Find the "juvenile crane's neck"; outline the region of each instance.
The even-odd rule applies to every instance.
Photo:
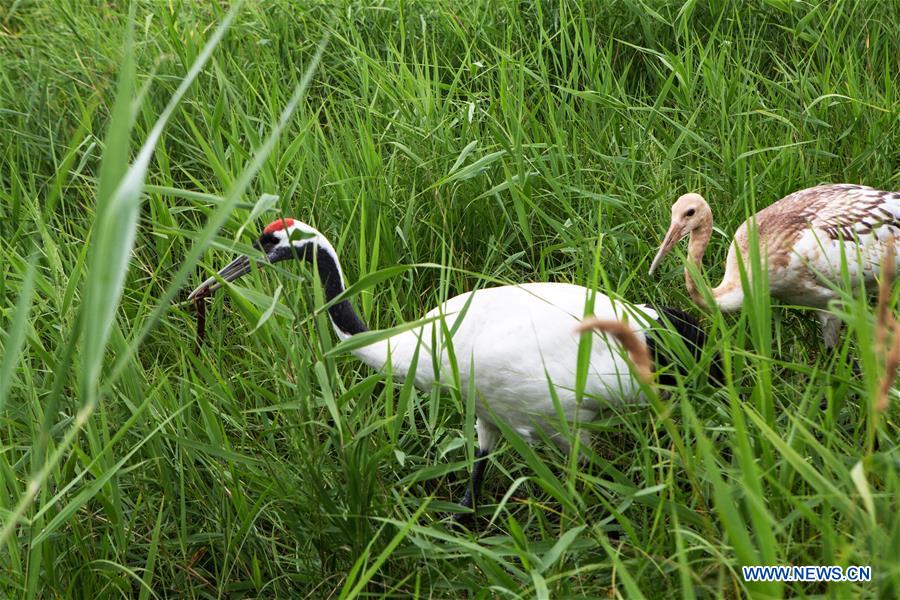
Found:
[[[736,261],[736,249],[733,243],[727,259],[725,273],[719,285],[711,290],[711,294],[718,308],[723,312],[730,312],[739,310],[743,303],[744,297]],[[712,221],[710,220],[693,231],[690,237],[687,257],[698,273],[702,273],[703,256],[710,240],[712,232]],[[694,302],[699,306],[705,309],[709,308],[694,279],[689,269],[685,269],[685,278],[687,291]]]
[[[703,257],[711,237],[712,231],[712,220],[703,223],[691,232],[688,247],[688,258],[691,264],[695,267],[698,274],[702,274],[703,261]],[[686,268],[685,273],[686,288],[693,301],[701,307],[708,308],[707,304],[699,290],[690,269]]]

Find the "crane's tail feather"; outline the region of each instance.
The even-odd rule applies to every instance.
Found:
[[[627,351],[637,376],[645,383],[650,384],[652,380],[653,366],[648,347],[644,341],[635,333],[626,322],[615,320],[603,320],[593,316],[588,316],[576,326],[576,333],[582,333],[592,330],[613,336],[623,347]]]

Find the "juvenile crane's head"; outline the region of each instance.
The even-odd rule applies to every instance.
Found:
[[[712,214],[709,206],[701,195],[694,193],[689,193],[679,197],[672,207],[670,226],[649,269],[649,275],[653,273],[664,256],[682,239],[686,237],[696,230],[708,228],[711,232],[712,222]]]
[[[265,227],[260,237],[254,243],[254,247],[263,252],[269,264],[291,259],[311,260],[315,250],[319,249],[327,252],[334,256],[334,249],[323,235],[310,225],[294,219],[285,217],[274,221]],[[217,275],[209,278],[192,291],[188,298],[190,300],[217,290],[222,285],[220,281],[231,282],[250,272],[252,259],[247,256],[240,256],[218,271]]]

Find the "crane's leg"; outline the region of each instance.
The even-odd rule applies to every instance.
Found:
[[[460,505],[466,508],[474,508],[479,495],[484,473],[487,463],[487,458],[489,450],[478,448],[475,452],[475,459],[468,486]]]
[[[833,352],[840,342],[840,335],[843,323],[839,318],[825,311],[819,311],[818,315],[823,343],[829,352]],[[859,367],[855,358],[851,357],[852,364],[851,365],[854,373],[859,373]],[[823,397],[819,408],[823,411],[827,409],[827,399]]]
[[[826,348],[830,351],[834,349],[839,344],[839,337],[842,326],[841,320],[837,317],[825,311],[819,311],[818,315],[823,342]]]
[[[478,498],[483,480],[485,470],[488,462],[487,457],[498,438],[498,431],[490,424],[479,418],[476,422],[476,428],[478,448],[475,453],[475,459],[469,483],[463,498],[460,503],[464,508],[471,509],[477,507]],[[454,513],[454,520],[460,521],[469,517],[471,513]]]

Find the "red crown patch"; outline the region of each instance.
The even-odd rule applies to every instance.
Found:
[[[282,230],[293,225],[294,223],[294,219],[288,218],[282,218],[284,219],[279,219],[267,225],[263,231],[263,233],[271,233]]]

